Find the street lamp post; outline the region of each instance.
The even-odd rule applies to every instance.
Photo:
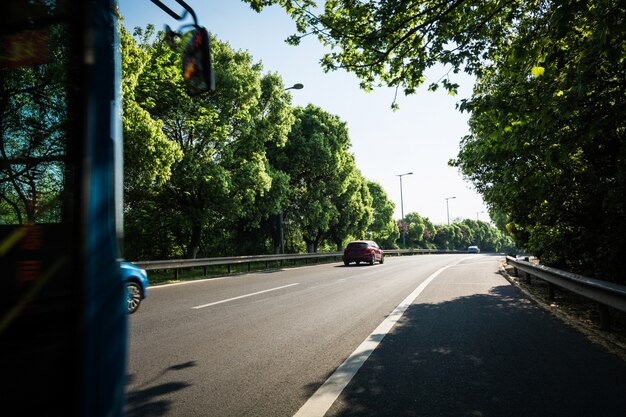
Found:
[[[284,212],[282,208],[279,214],[279,229],[280,241],[279,250],[281,254],[285,254],[284,229]],[[296,83],[290,87],[285,88],[284,91],[290,90],[292,89],[299,90],[304,88],[304,85],[300,83]]]
[[[293,85],[293,86],[285,88],[284,91],[291,90],[289,89],[294,89],[299,90],[304,88],[304,85],[300,83],[297,83]]]
[[[402,177],[407,175],[411,175],[414,173],[410,172],[407,172],[409,173],[402,174],[398,174],[395,176],[398,176],[400,180],[401,203],[402,228],[402,233],[403,247],[407,248],[406,247],[406,234],[404,229],[405,229],[403,205],[403,198],[402,181]]]
[[[455,196],[451,196],[453,197],[449,197],[445,198],[446,202],[447,210],[447,217],[448,225],[450,225],[449,207],[449,201],[450,199],[454,199],[457,197]]]

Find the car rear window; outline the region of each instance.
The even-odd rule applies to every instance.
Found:
[[[352,242],[354,243],[349,243],[347,247],[350,248],[365,248],[368,246],[367,243],[357,242]]]

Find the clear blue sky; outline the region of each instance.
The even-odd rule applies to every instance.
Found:
[[[347,123],[357,166],[366,179],[379,183],[385,190],[389,199],[396,204],[395,218],[401,218],[400,180],[397,175],[409,172],[414,174],[402,178],[403,205],[404,213],[416,212],[437,224],[447,223],[446,197],[457,197],[449,201],[450,219],[464,218],[489,220],[485,205],[480,197],[455,169],[447,165],[448,160],[457,156],[461,138],[468,133],[468,115],[455,110],[456,102],[471,95],[473,79],[467,76],[460,76],[454,80],[462,85],[459,94],[453,98],[443,91],[429,92],[423,87],[414,96],[398,96],[399,110],[393,112],[391,108],[395,93],[393,89],[381,88],[369,93],[360,90],[356,77],[343,71],[324,73],[318,63],[325,50],[316,39],[307,36],[298,47],[288,46],[283,40],[295,32],[295,25],[282,9],[276,7],[268,8],[259,14],[251,10],[248,5],[238,0],[186,0],[198,16],[199,24],[205,27],[220,40],[228,42],[235,50],[248,50],[255,60],[262,62],[265,72],[279,72],[287,87],[296,83],[304,83],[304,90],[292,90],[293,105],[302,106],[312,103],[337,116]],[[130,30],[137,26],[144,27],[151,22],[159,31],[166,23],[175,29],[182,25],[163,12],[149,0],[118,0],[125,27]],[[439,79],[445,72],[443,68],[431,70],[426,85]],[[165,4],[177,12],[183,9],[173,0],[163,0]]]

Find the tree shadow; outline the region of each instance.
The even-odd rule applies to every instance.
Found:
[[[171,366],[165,369],[153,378],[142,385],[126,392],[126,401],[124,413],[125,417],[146,417],[167,415],[171,410],[172,400],[163,400],[162,396],[187,388],[191,384],[184,382],[159,382],[165,375],[172,371],[177,371],[197,366],[195,361],[190,361],[183,363]],[[131,383],[135,377],[132,373],[127,376],[127,384]]]
[[[454,416],[532,417],[577,416],[622,417],[626,415],[626,363],[608,353],[527,300],[514,287],[502,285],[492,288],[489,294],[471,295],[436,304],[413,304],[365,363],[325,416]],[[306,391],[314,390],[318,387],[306,386]]]

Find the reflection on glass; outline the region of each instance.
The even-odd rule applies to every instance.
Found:
[[[3,51],[0,60],[2,67],[0,80],[2,88],[2,99],[0,109],[0,224],[57,223],[62,219],[62,195],[64,187],[66,142],[67,138],[67,88],[66,84],[67,52],[64,29],[61,25],[51,25],[2,34]]]

